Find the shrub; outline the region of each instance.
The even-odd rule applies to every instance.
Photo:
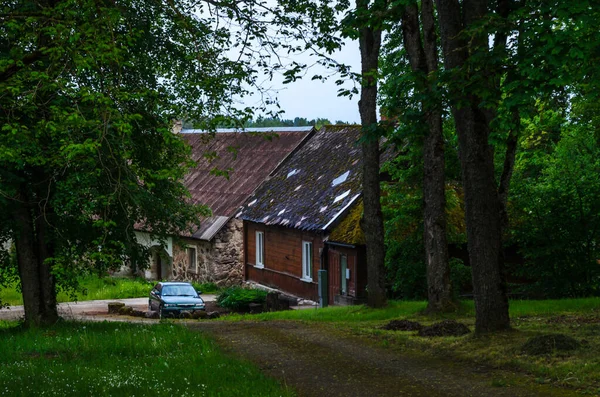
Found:
[[[220,288],[214,283],[213,282],[199,283],[192,282],[192,284],[196,290],[198,290],[204,293],[213,293],[218,292]]]
[[[217,298],[217,302],[220,306],[234,310],[247,310],[250,303],[256,303],[263,304],[266,300],[267,292],[255,289],[248,289],[237,286],[225,289]]]

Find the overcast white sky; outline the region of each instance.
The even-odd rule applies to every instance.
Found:
[[[286,112],[280,118],[291,119],[298,117],[303,117],[308,119],[325,118],[333,122],[338,120],[346,122],[359,123],[360,119],[358,108],[358,96],[354,95],[351,100],[346,97],[337,97],[339,87],[335,83],[335,75],[324,82],[310,79],[315,74],[328,74],[324,67],[317,65],[310,69],[303,79],[287,84],[283,84],[283,78],[270,82],[266,82],[265,86],[272,87],[279,101],[281,109]],[[345,45],[340,52],[336,53],[333,57],[340,63],[351,65],[354,72],[360,71],[360,54],[357,41],[351,41],[347,40]],[[296,58],[289,58],[309,65],[315,63],[314,58],[304,54]],[[244,100],[244,105],[253,106],[258,98]],[[344,87],[351,88],[353,84],[349,82]]]

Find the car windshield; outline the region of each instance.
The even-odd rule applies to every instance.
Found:
[[[162,295],[165,296],[198,296],[192,285],[172,285],[170,286],[163,286]]]

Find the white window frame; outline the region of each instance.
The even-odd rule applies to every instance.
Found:
[[[188,271],[191,272],[197,273],[198,269],[197,260],[198,262],[197,255],[197,248],[194,246],[187,246],[188,267]],[[190,259],[192,259],[193,257],[193,263],[191,263]],[[193,256],[191,255],[193,250]]]
[[[313,254],[313,243],[310,241],[302,241],[302,275],[301,280],[308,282],[312,282],[312,276]]]
[[[264,268],[264,256],[265,252],[264,247],[264,232],[262,231],[256,231],[255,234],[256,253],[255,254],[255,267],[260,268]]]

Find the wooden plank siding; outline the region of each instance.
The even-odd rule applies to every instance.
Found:
[[[318,271],[320,267],[320,253],[323,247],[323,236],[313,232],[304,232],[299,230],[278,226],[272,226],[245,221],[244,225],[245,243],[245,279],[289,293],[307,299],[318,301]],[[302,241],[308,241],[313,243],[312,262],[312,282],[302,280]],[[262,231],[264,235],[264,268],[256,267],[256,231]]]
[[[366,266],[359,266],[359,258],[361,254],[361,247],[356,248],[331,246],[328,250],[329,280],[329,303],[334,304],[335,295],[342,295],[341,290],[341,280],[343,276],[341,273],[341,256],[345,255],[347,259],[347,267],[350,271],[350,277],[347,281],[347,290],[345,296],[356,298],[362,298],[362,294],[357,293],[357,286],[363,285],[362,290],[358,288],[358,291],[364,291],[364,286],[366,286],[366,279],[360,279],[365,274],[362,270]]]

